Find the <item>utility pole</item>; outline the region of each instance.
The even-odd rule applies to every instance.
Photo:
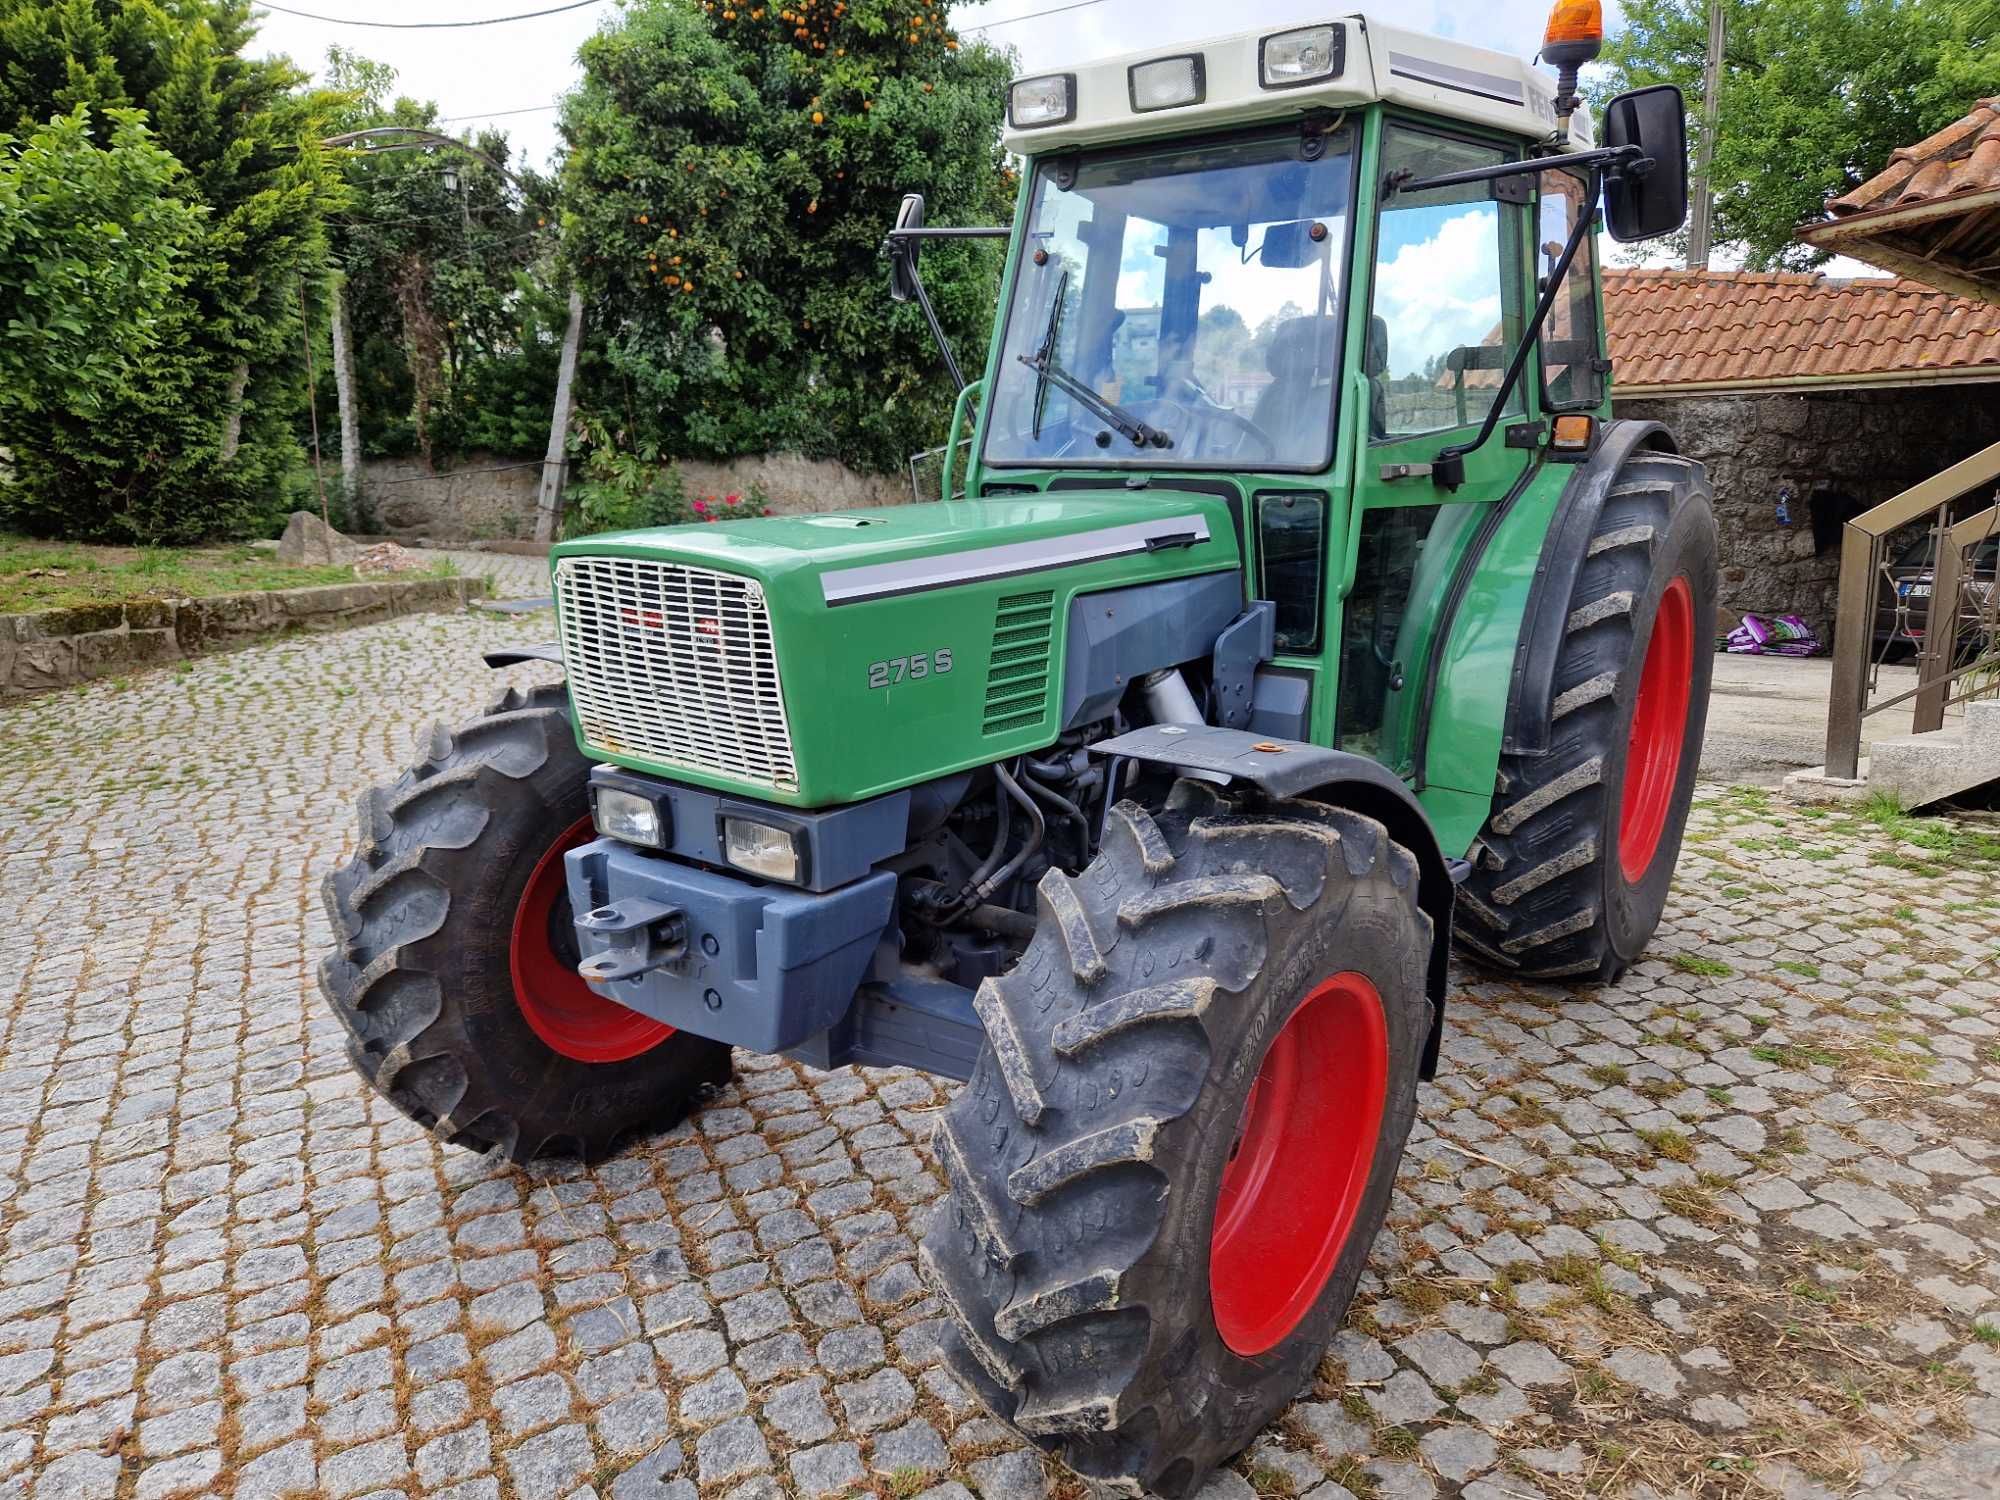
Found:
[[[1702,129],[1692,197],[1687,267],[1692,270],[1707,270],[1710,261],[1713,196],[1711,172],[1719,111],[1719,99],[1726,32],[1724,0],[1709,0],[1707,45],[1702,98]]]

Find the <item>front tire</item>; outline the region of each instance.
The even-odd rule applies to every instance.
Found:
[[[1548,754],[1503,756],[1491,815],[1471,854],[1472,871],[1458,891],[1455,933],[1463,948],[1488,965],[1528,977],[1613,982],[1642,954],[1664,912],[1697,775],[1714,661],[1710,637],[1716,615],[1718,536],[1702,467],[1676,455],[1645,450],[1628,460],[1608,493],[1571,598],[1548,600],[1547,617],[1524,621],[1523,631],[1559,635]],[[1510,739],[1524,734],[1527,705],[1517,700],[1509,709]]]
[[[1415,1108],[1418,1067],[1431,1016],[1424,983],[1432,926],[1418,904],[1418,863],[1376,822],[1341,809],[1303,802],[1224,801],[1203,784],[1182,782],[1157,819],[1129,801],[1113,807],[1102,852],[1077,880],[1052,871],[1040,884],[1038,932],[1015,970],[982,985],[975,1001],[989,1040],[970,1082],[943,1114],[936,1149],[951,1190],[930,1221],[922,1257],[953,1318],[942,1343],[952,1370],[1027,1438],[1090,1480],[1179,1500],[1243,1447],[1309,1382],[1350,1299],[1384,1216]]]
[[[629,1135],[678,1123],[707,1087],[728,1081],[729,1047],[677,1031],[596,995],[579,978],[562,854],[593,836],[586,788],[590,764],[576,748],[562,685],[504,694],[487,712],[454,731],[434,728],[423,760],[391,786],[374,788],[360,799],[362,846],[354,861],[327,877],[321,889],[337,945],[320,966],[321,991],[349,1034],[348,1056],[359,1073],[402,1112],[450,1143],[524,1162],[543,1156],[602,1157]]]

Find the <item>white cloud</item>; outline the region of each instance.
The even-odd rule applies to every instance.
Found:
[[[1421,372],[1429,360],[1458,346],[1480,344],[1500,321],[1498,234],[1494,208],[1485,204],[1444,219],[1428,239],[1403,246],[1378,273],[1376,309],[1389,328],[1390,374],[1398,376]]]

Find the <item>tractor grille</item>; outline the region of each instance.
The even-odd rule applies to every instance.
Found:
[[[987,735],[1001,734],[1039,723],[1046,711],[1053,616],[1053,593],[1045,591],[1004,597],[998,601],[995,632],[988,676],[983,732]]]
[[[667,766],[695,770],[784,791],[797,791],[797,772],[777,667],[771,621],[762,589],[755,580],[701,568],[620,557],[573,557],[560,560],[555,571],[564,663],[583,742],[590,748]]]

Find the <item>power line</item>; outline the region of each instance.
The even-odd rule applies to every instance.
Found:
[[[557,101],[545,104],[485,112],[453,117],[441,117],[434,123],[455,123],[505,117],[554,110],[561,107]]]
[[[576,0],[572,3],[527,13],[479,19],[439,22],[387,22],[328,16],[290,8],[264,0],[256,0],[261,8],[290,16],[334,24],[379,29],[456,29],[494,25],[564,13],[604,3],[604,0]]]
[[[1006,18],[996,21],[973,26],[963,29],[974,32],[984,31],[1090,7],[1105,2],[1105,0],[1073,0],[1070,3],[1031,13]]]

